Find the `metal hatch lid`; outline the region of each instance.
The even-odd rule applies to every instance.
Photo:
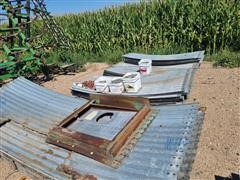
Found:
[[[203,113],[199,109],[198,104],[182,104],[180,105],[173,105],[155,106],[154,108],[161,112],[152,122],[144,134],[139,133],[140,140],[134,148],[129,147],[131,151],[129,156],[119,169],[114,169],[100,163],[89,158],[46,143],[45,141],[46,135],[42,135],[23,126],[12,121],[6,124],[0,128],[1,138],[1,145],[0,149],[3,154],[19,160],[30,168],[37,170],[40,174],[43,173],[54,179],[68,179],[67,175],[62,174],[60,167],[64,164],[75,172],[84,175],[89,174],[99,179],[129,179],[133,180],[142,179],[178,179],[182,177],[187,178],[191,167],[191,163],[195,156],[199,134],[201,128],[203,117]]]

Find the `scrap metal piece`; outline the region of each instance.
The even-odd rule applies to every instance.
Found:
[[[147,117],[151,122],[143,125],[144,130],[140,128],[133,137],[140,138],[136,141],[134,138],[126,144],[127,152],[122,154],[124,157],[122,162],[117,168],[113,168],[80,154],[46,143],[47,134],[42,132],[48,132],[49,128],[52,128],[52,122],[60,123],[63,117],[69,116],[77,108],[84,105],[85,100],[64,96],[50,91],[24,79],[20,78],[5,86],[0,89],[0,106],[5,111],[0,111],[1,115],[12,120],[0,127],[1,141],[0,151],[2,156],[10,158],[29,171],[33,171],[45,177],[53,179],[70,179],[72,171],[83,176],[89,175],[101,179],[129,179],[133,180],[144,179],[157,179],[176,180],[182,178],[188,178],[196,152],[204,114],[196,103],[192,104],[164,105],[151,107],[157,115]],[[67,172],[60,168],[63,165],[70,167],[71,173]],[[58,111],[49,112],[45,110],[46,105],[52,109],[57,108]],[[26,112],[31,116],[25,124],[22,118],[26,118]],[[56,119],[57,113],[65,113]],[[43,118],[36,120],[36,114]],[[98,99],[97,102],[104,102],[104,99]],[[112,99],[113,102],[118,103],[118,99]],[[140,107],[138,103],[133,105],[137,108]],[[35,100],[28,101],[29,97]],[[27,101],[24,105],[20,104]],[[43,117],[44,113],[48,115]],[[21,116],[22,112],[25,116]],[[47,100],[48,103],[43,103]],[[29,174],[35,179],[33,175]]]
[[[136,93],[131,93],[123,92],[122,95],[127,96],[145,97],[149,99],[151,103],[170,102],[177,102],[182,101],[186,98],[190,91],[191,86],[194,73],[197,68],[197,64],[184,64],[186,65],[166,66],[162,67],[158,66],[153,66],[152,73],[149,75],[141,75],[142,88]],[[105,70],[104,73],[105,76],[121,76],[129,72],[134,72],[138,71],[139,66],[125,63],[119,63]],[[88,98],[89,94],[100,94],[94,90],[82,87],[80,87],[76,84],[74,84],[71,89],[72,89],[72,94],[82,97]]]
[[[105,70],[104,71],[103,75],[108,76],[122,76],[127,73],[130,72],[137,72],[139,71],[139,67],[138,65],[121,62],[116,64],[115,64]],[[191,63],[187,64],[176,65],[166,66],[153,66],[152,69],[152,74],[156,74],[162,72],[170,70],[176,70],[181,69],[179,70],[189,69],[193,69],[198,68],[198,63]]]
[[[130,53],[122,56],[124,61],[125,62],[131,64],[138,64],[138,62],[142,59],[151,59],[152,61],[152,65],[155,66],[177,65],[181,64],[194,63],[201,63],[203,59],[204,55],[204,51],[194,51],[196,52],[178,54],[166,55],[152,55],[148,54]]]
[[[67,127],[69,129],[75,131],[84,132],[82,133],[88,134],[92,136],[103,138],[108,140],[112,140],[125,126],[130,121],[133,116],[135,116],[136,112],[130,111],[117,110],[109,109],[102,109],[92,108],[87,112],[86,113],[88,114],[82,115],[86,117],[80,117],[74,122]],[[86,120],[89,116],[87,115],[92,115],[92,113],[96,113],[91,119]],[[105,117],[106,120],[100,120]],[[105,123],[103,122],[101,124],[101,121],[106,121]]]
[[[130,138],[131,135],[135,133],[136,129],[145,121],[145,118],[150,111],[150,106],[148,100],[141,98],[135,98],[116,96],[95,96],[89,103],[77,110],[67,118],[62,121],[59,125],[51,129],[48,134],[47,142],[87,156],[105,164],[115,167],[114,161],[118,159],[124,159],[117,156],[123,151],[123,147]],[[101,118],[105,116],[105,115],[113,117],[108,122],[99,122]],[[85,119],[91,114],[91,118]],[[115,103],[112,99],[116,99]],[[92,116],[93,112],[94,116]]]
[[[46,134],[48,133],[48,129],[55,126],[70,114],[80,107],[87,103],[87,100],[83,99],[66,96],[56,92],[52,91],[33,83],[30,81],[22,77],[21,77],[3,86],[0,90],[0,102],[1,108],[0,113],[0,117],[9,119],[13,120],[41,133]]]

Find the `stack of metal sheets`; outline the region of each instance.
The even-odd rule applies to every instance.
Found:
[[[191,85],[195,70],[198,68],[204,57],[204,51],[195,51],[197,52],[179,54],[169,55],[148,55],[132,53],[123,56],[123,60],[126,62],[119,63],[105,70],[103,76],[122,76],[129,72],[135,72],[139,71],[138,62],[142,59],[151,59],[153,67],[150,75],[142,75],[141,78],[142,84],[142,88],[136,93],[127,93],[125,92],[121,94],[125,96],[130,96],[143,97],[148,98],[152,104],[159,103],[173,103],[182,101],[186,99],[190,91]],[[89,94],[96,94],[97,92],[93,90],[73,85],[72,90],[72,94],[80,97],[89,98]]]
[[[0,117],[10,120],[0,126],[1,142],[0,150],[2,155],[14,161],[19,169],[24,168],[34,180],[42,177],[56,179],[71,179],[73,175],[86,175],[100,179],[129,179],[133,180],[142,179],[169,179],[173,180],[183,178],[188,178],[191,167],[196,151],[199,134],[201,127],[204,113],[199,110],[198,104],[188,104],[155,106],[151,108],[156,112],[155,116],[150,116],[152,122],[145,131],[140,131],[135,135],[140,137],[135,147],[129,147],[129,153],[119,168],[115,169],[80,154],[46,143],[46,138],[49,130],[68,116],[78,108],[82,107],[86,103],[85,99],[69,97],[51,91],[37,85],[23,78],[18,78],[0,89]],[[65,166],[65,171],[61,168]]]
[[[192,82],[193,75],[198,65],[197,63],[192,63],[188,64],[169,66],[153,66],[151,75],[141,75],[142,87],[137,93],[127,93],[125,92],[121,95],[131,96],[135,96],[139,97],[140,96],[145,97],[149,99],[151,103],[156,103],[177,102],[182,101],[187,98],[187,96],[189,93]],[[105,70],[103,75],[108,76],[122,76],[128,72],[136,72],[140,68],[136,65],[124,63],[119,63]],[[87,98],[91,94],[96,94],[96,91],[80,87],[76,85],[72,87],[72,93],[78,96]]]
[[[138,64],[138,62],[142,59],[151,59],[152,61],[152,65],[155,66],[177,65],[181,64],[196,63],[200,63],[203,61],[204,55],[204,51],[197,51],[195,52],[187,53],[168,55],[151,55],[147,54],[131,53],[124,55],[123,54],[123,58],[124,62],[131,64]]]

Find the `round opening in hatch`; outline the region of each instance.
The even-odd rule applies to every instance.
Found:
[[[106,123],[112,120],[112,118],[114,114],[115,113],[109,112],[105,113],[104,113],[99,116],[96,118],[96,122],[101,123]]]

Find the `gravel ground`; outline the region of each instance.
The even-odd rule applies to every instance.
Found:
[[[202,180],[207,179],[214,179],[214,175],[219,175],[225,177],[230,175],[230,173],[236,173],[240,172],[240,89],[240,68],[231,69],[223,68],[213,68],[210,63],[204,63],[196,74],[189,102],[196,101],[200,103],[200,105],[206,107],[206,112],[197,152],[191,175],[191,179],[197,179]]]
[[[198,147],[197,153],[191,174],[191,180],[208,180],[215,179],[213,175],[228,176],[232,173],[238,173],[240,170],[240,89],[240,68],[229,69],[225,68],[213,68],[211,63],[203,63],[199,70],[198,70],[194,79],[191,95],[188,102],[192,102],[194,101],[199,102],[202,107],[206,107],[206,113]],[[71,93],[69,89],[71,86],[73,81],[87,80],[91,76],[98,76],[108,66],[105,64],[100,64],[98,63],[93,65],[88,65],[87,71],[72,75],[62,75],[57,77],[52,81],[44,83],[43,86],[70,96]],[[4,180],[10,173],[14,172],[14,166],[2,158],[0,161],[0,180]],[[22,173],[9,176],[8,179],[15,180],[19,180],[21,177],[26,178]]]

